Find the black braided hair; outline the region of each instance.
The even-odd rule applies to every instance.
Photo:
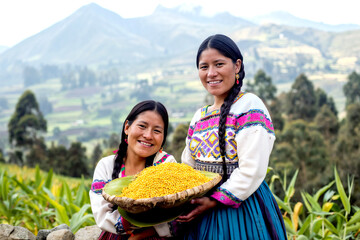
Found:
[[[234,77],[234,84],[230,90],[221,107],[220,110],[219,128],[218,130],[220,153],[222,158],[223,172],[223,181],[227,181],[228,175],[225,158],[226,152],[225,138],[226,136],[226,120],[229,113],[232,105],[235,99],[238,95],[241,89],[245,75],[245,73],[243,61],[243,57],[238,47],[234,41],[228,37],[224,35],[220,34],[209,36],[209,37],[203,41],[198,50],[197,54],[196,63],[198,69],[199,67],[199,59],[203,51],[207,49],[212,48],[217,50],[223,55],[231,59],[234,64],[235,64],[239,58],[241,61],[241,67],[239,73],[239,84],[237,84]]]
[[[126,121],[128,121],[128,124],[131,125],[140,113],[147,111],[155,111],[161,116],[164,123],[164,138],[161,146],[165,145],[167,135],[169,119],[168,114],[166,109],[162,103],[151,100],[147,100],[139,103],[135,105],[125,120],[123,126],[121,136],[121,140],[115,159],[113,171],[112,175],[112,179],[118,178],[125,156],[126,158],[128,145],[125,140],[126,138],[125,129]],[[146,158],[145,167],[152,166],[156,153]]]

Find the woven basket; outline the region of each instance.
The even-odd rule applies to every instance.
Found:
[[[154,208],[172,208],[180,206],[194,198],[202,196],[220,182],[221,178],[220,174],[203,171],[200,172],[212,179],[210,181],[196,187],[180,192],[173,194],[160,197],[147,198],[141,199],[133,199],[125,197],[116,197],[121,194],[122,189],[130,183],[134,178],[132,177],[119,178],[107,183],[103,189],[102,194],[105,200],[117,205],[122,209],[130,213],[141,213],[150,210]]]

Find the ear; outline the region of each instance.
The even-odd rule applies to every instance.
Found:
[[[242,64],[241,59],[237,59],[237,61],[235,63],[235,73],[239,73],[241,69],[241,62]]]
[[[125,134],[128,135],[128,130],[130,126],[128,123],[128,120],[125,120],[127,121],[123,124],[125,124],[124,131]]]

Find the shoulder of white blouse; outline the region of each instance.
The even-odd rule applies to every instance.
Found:
[[[190,125],[194,125],[196,121],[197,121],[201,118],[201,114],[202,108],[199,108],[195,113],[191,121]]]
[[[167,158],[174,158],[172,155],[164,151],[160,151],[162,152],[157,152],[157,153],[154,158],[154,163],[158,162],[158,161],[164,157]]]
[[[233,104],[230,111],[236,114],[243,113],[247,112],[254,109],[261,110],[263,110],[266,115],[269,115],[268,111],[265,105],[261,99],[256,95],[252,93],[245,93],[240,99]]]

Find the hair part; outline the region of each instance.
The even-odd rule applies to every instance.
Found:
[[[115,157],[114,166],[112,175],[112,179],[118,178],[125,156],[126,158],[128,145],[125,140],[126,140],[127,136],[125,133],[125,127],[126,123],[130,125],[137,119],[138,115],[144,112],[149,111],[154,111],[158,113],[161,117],[164,123],[164,138],[161,146],[165,146],[167,134],[168,129],[169,121],[168,113],[165,107],[162,103],[151,100],[147,100],[139,103],[135,105],[128,115],[124,122],[121,134],[121,139],[117,153]],[[151,166],[153,163],[156,153],[146,158],[145,167]]]
[[[232,105],[235,99],[238,95],[241,89],[245,75],[245,73],[243,61],[243,57],[238,47],[234,41],[230,38],[224,35],[220,34],[216,34],[208,37],[203,41],[199,47],[197,54],[196,61],[196,65],[199,69],[199,60],[203,51],[211,48],[215,49],[219,52],[226,57],[230,58],[234,64],[240,59],[241,63],[240,71],[238,72],[239,76],[239,84],[234,83],[223,103],[220,109],[219,129],[218,130],[220,153],[221,153],[223,169],[223,180],[226,181],[228,177],[227,169],[226,164],[226,144],[225,140],[226,132],[226,120],[229,113]]]

